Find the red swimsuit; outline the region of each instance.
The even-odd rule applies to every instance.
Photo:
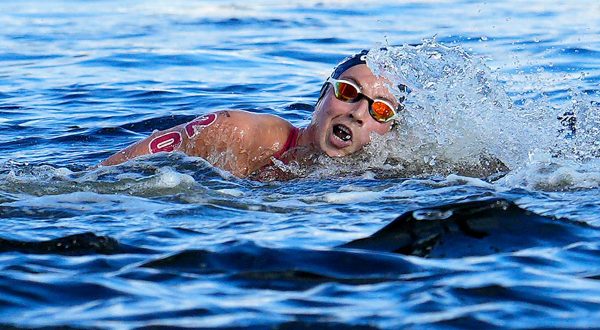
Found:
[[[295,127],[292,127],[287,139],[285,143],[281,149],[272,155],[271,160],[276,159],[282,162],[287,165],[288,161],[284,160],[283,158],[288,151],[296,147],[299,133],[299,129]],[[277,171],[273,172],[273,166],[275,165],[273,161],[271,161],[262,167],[258,170],[253,173],[255,179],[262,180],[269,180],[276,179],[278,176]]]
[[[278,160],[282,160],[281,157],[288,151],[296,147],[299,132],[299,128],[293,127],[292,128],[284,145],[279,151],[274,154],[273,155],[274,158]]]

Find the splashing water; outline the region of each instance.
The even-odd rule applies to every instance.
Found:
[[[546,97],[519,96],[528,97],[522,105],[512,101],[503,86],[511,86],[511,81],[490,69],[481,58],[469,55],[460,47],[449,47],[432,40],[427,40],[416,46],[409,45],[372,48],[367,57],[367,64],[375,74],[385,78],[390,82],[389,89],[399,99],[404,98],[405,111],[399,120],[396,129],[383,136],[373,134],[371,143],[361,152],[339,159],[324,157],[318,159],[318,165],[309,172],[311,176],[329,176],[343,173],[387,176],[401,176],[462,175],[492,179],[506,175],[496,182],[509,187],[524,187],[543,190],[591,189],[600,185],[600,172],[597,167],[600,144],[600,112],[592,96],[572,90],[566,105],[551,104]],[[515,80],[524,79],[523,76],[514,76]],[[397,87],[404,84],[408,89]]]
[[[80,192],[91,192],[103,194],[112,194],[116,192],[147,197],[167,195],[189,190],[192,186],[199,187],[193,176],[217,169],[211,166],[200,158],[186,156],[182,154],[176,153],[174,154],[163,154],[152,157],[143,157],[117,167],[102,167],[92,168],[81,171],[73,171],[67,168],[55,167],[48,165],[33,165],[10,162],[1,165],[0,174],[0,190],[16,194],[28,194],[34,196],[56,195]]]
[[[600,83],[600,31],[597,1],[545,2],[486,2],[378,1],[360,8],[350,2],[301,0],[274,5],[274,1],[179,1],[127,4],[109,0],[100,2],[0,2],[1,37],[3,41],[0,98],[0,232],[1,268],[0,328],[90,328],[102,325],[127,328],[203,326],[213,328],[471,328],[598,327],[599,263],[600,212],[600,163],[593,158],[596,105],[589,102]],[[326,73],[351,49],[363,48],[365,40],[381,40],[384,32],[392,40],[415,41],[418,36],[440,34],[439,43],[460,45],[470,54],[488,54],[493,62],[467,54],[458,48],[437,47],[437,55],[427,56],[427,45],[394,49],[415,59],[403,64],[390,52],[380,54],[392,64],[408,65],[401,81],[412,85],[403,119],[394,133],[375,137],[365,150],[348,158],[323,160],[336,166],[298,169],[304,177],[286,182],[259,182],[234,177],[201,159],[177,153],[138,157],[115,167],[95,167],[102,159],[158,129],[172,127],[212,111],[235,108],[281,116],[297,125],[306,124],[320,85],[315,73]],[[370,236],[403,213],[420,225],[404,232],[420,234],[405,241],[417,243],[412,256],[340,246]],[[491,198],[512,200],[519,208],[478,209],[491,216],[476,226],[491,234],[481,239],[454,232],[468,228],[457,222],[465,204]],[[485,177],[485,160],[500,159],[511,171],[496,182]],[[576,136],[569,136],[556,116],[572,111],[578,119]],[[352,20],[357,38],[337,38]],[[428,249],[445,252],[445,257],[421,258]],[[563,188],[578,191],[544,192]],[[497,132],[506,126],[515,132]],[[530,138],[522,129],[537,133]]]
[[[567,107],[554,106],[544,100],[534,100],[522,106],[516,106],[504,89],[500,79],[481,59],[468,54],[459,47],[447,47],[429,39],[417,46],[406,45],[371,49],[366,61],[374,73],[390,81],[389,90],[399,99],[404,98],[405,111],[394,131],[384,136],[373,134],[371,143],[362,152],[343,159],[319,159],[322,167],[333,167],[338,174],[341,169],[350,172],[369,170],[384,170],[390,175],[400,176],[457,174],[471,176],[496,178],[495,174],[504,174],[511,170],[510,175],[501,182],[510,186],[525,186],[551,190],[598,186],[600,180],[580,182],[577,177],[582,178],[595,168],[588,163],[597,157],[600,125],[599,113],[587,95],[580,93],[572,93],[571,102]],[[570,128],[564,114],[577,118]],[[400,84],[408,86],[408,90],[397,88]]]
[[[395,87],[389,88],[398,97],[405,97],[405,112],[400,120],[398,129],[387,139],[394,157],[427,169],[443,173],[461,168],[465,170],[479,168],[484,175],[490,167],[488,163],[500,161],[513,170],[524,164],[528,157],[528,151],[538,149],[549,150],[555,143],[553,138],[560,128],[555,114],[541,118],[537,113],[531,113],[515,107],[496,77],[481,59],[469,55],[458,47],[447,47],[429,40],[418,46],[404,46],[376,49],[370,52],[367,58],[368,65],[374,73],[387,79],[395,86],[399,84],[407,85],[411,91],[407,96]],[[535,123],[531,122],[533,117],[542,119]]]

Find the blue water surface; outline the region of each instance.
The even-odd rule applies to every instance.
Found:
[[[600,243],[593,234],[600,224],[600,168],[593,162],[556,165],[549,161],[515,167],[504,181],[424,170],[420,175],[385,175],[385,167],[345,172],[341,175],[307,175],[287,181],[260,182],[236,178],[200,159],[177,154],[162,154],[113,167],[96,167],[101,160],[158,129],[164,129],[213,111],[233,108],[278,115],[298,126],[308,125],[321,85],[336,63],[363,48],[416,43],[428,38],[480,57],[498,77],[497,85],[509,95],[516,108],[538,103],[564,112],[584,107],[592,120],[600,110],[600,4],[596,1],[354,1],[113,1],[49,1],[28,0],[0,2],[0,276],[0,325],[8,327],[139,328],[145,327],[294,329],[313,328],[588,328],[600,325]],[[530,232],[517,233],[515,239],[541,237],[535,244],[510,248],[510,239],[501,242],[505,249],[443,258],[335,247],[371,234],[400,215],[413,209],[500,197],[554,221],[569,223],[565,235]],[[588,126],[586,146],[593,146],[598,126]],[[48,245],[36,242],[63,238]]]

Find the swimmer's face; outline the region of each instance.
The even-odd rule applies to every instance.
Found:
[[[316,107],[311,124],[315,129],[315,141],[324,153],[332,157],[342,157],[356,152],[370,142],[370,137],[373,132],[382,135],[390,131],[391,122],[383,123],[376,121],[369,113],[369,105],[365,97],[354,103],[349,103],[336,99],[333,89],[330,85],[328,90]],[[352,81],[361,88],[362,93],[369,97],[387,100],[395,107],[399,104],[387,88],[387,81],[374,75],[364,63],[347,69],[338,79],[342,79]]]

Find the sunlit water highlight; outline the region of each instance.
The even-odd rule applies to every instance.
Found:
[[[20,1],[0,4],[0,226],[0,320],[0,324],[26,328],[52,326],[131,328],[148,326],[294,328],[500,327],[532,328],[537,327],[590,328],[599,325],[600,294],[597,231],[600,221],[599,107],[600,75],[600,5],[593,1],[563,2],[437,2],[333,1],[243,2],[201,1],[147,2]],[[368,65],[391,80],[410,86],[405,112],[396,131],[378,138],[361,153],[345,159],[320,159],[312,168],[284,167],[297,177],[288,182],[240,180],[200,159],[177,154],[144,157],[116,167],[95,167],[103,158],[158,129],[166,128],[215,110],[240,109],[280,115],[298,126],[307,125],[322,82],[339,60],[364,48],[373,48]],[[490,198],[510,199],[525,209],[557,219],[569,230],[563,235],[529,232],[515,234],[514,242],[538,236],[539,244],[456,258],[428,258],[335,247],[373,233],[399,215],[418,208]],[[573,135],[557,117],[572,112],[577,119]],[[427,221],[444,218],[446,213],[416,212],[417,218]],[[52,246],[23,243],[68,237]],[[496,245],[511,247],[506,239]]]

